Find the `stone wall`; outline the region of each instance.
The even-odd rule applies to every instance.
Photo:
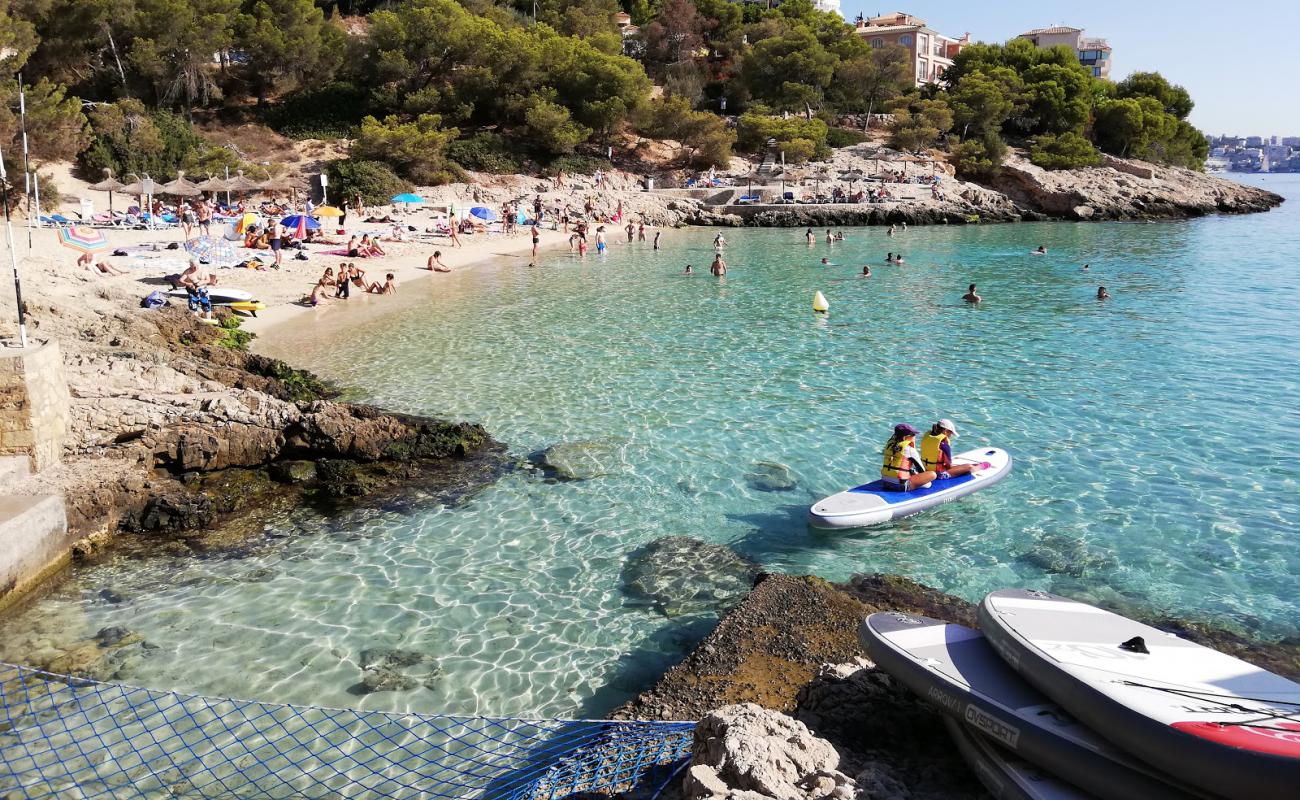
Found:
[[[28,455],[34,470],[39,471],[60,461],[65,438],[69,429],[70,401],[60,349],[56,341],[31,341],[27,348],[0,347],[0,455]]]

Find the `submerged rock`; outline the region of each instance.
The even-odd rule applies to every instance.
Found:
[[[277,482],[289,484],[301,484],[308,483],[316,479],[317,473],[316,465],[313,461],[299,460],[274,462],[268,469],[270,477]]]
[[[622,573],[623,590],[631,603],[649,605],[669,617],[691,612],[727,609],[746,594],[761,571],[759,566],[741,557],[729,548],[683,536],[669,536],[661,538],[634,552],[624,566]]]
[[[442,670],[434,657],[417,651],[394,648],[369,648],[362,651],[359,659],[362,670],[362,679],[359,683],[349,688],[350,692],[357,695],[385,691],[405,691],[419,687],[435,688],[442,675]]]
[[[789,466],[777,462],[757,461],[752,464],[752,469],[745,475],[745,479],[750,486],[761,491],[775,492],[792,490],[798,484]]]
[[[545,470],[559,480],[574,481],[588,480],[608,474],[619,466],[619,453],[616,445],[610,442],[593,440],[557,443],[540,452],[535,458]]]
[[[1061,574],[1073,577],[1080,577],[1116,567],[1118,562],[1111,554],[1102,548],[1088,543],[1081,539],[1063,534],[1050,534],[1040,538],[1032,548],[1020,556],[1022,560],[1050,574]]]

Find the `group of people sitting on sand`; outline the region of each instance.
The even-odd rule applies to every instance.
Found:
[[[387,295],[396,294],[397,288],[394,273],[386,273],[384,282],[367,282],[365,270],[350,262],[339,263],[337,274],[334,268],[327,268],[310,293],[304,300],[305,304],[312,306],[320,305],[322,301],[329,299],[348,299],[353,288],[358,289],[365,293]]]

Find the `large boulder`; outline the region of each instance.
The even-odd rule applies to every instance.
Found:
[[[830,743],[817,737],[802,723],[780,713],[749,703],[720,708],[708,714],[697,725],[692,753],[692,763],[682,789],[687,800],[721,800],[741,797],[740,792],[752,792],[754,797],[781,800],[811,800],[823,798],[851,798],[855,797],[853,780],[839,771],[840,755]]]
[[[761,570],[759,566],[743,558],[727,547],[684,536],[668,536],[656,540],[631,554],[622,571],[623,590],[631,604],[647,605],[670,617],[688,613],[725,610],[747,594]]]

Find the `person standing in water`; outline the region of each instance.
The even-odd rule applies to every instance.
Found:
[[[967,294],[964,295],[962,299],[969,304],[976,304],[980,303],[982,299],[976,290],[976,284],[973,283],[969,285]]]
[[[604,226],[598,226],[596,232],[596,247],[597,253],[602,255],[606,252],[607,245],[605,237],[605,230]]]
[[[722,257],[721,253],[717,253],[712,264],[711,263],[710,271],[713,276],[720,277],[725,276],[728,267]]]
[[[653,250],[659,250],[659,245],[661,233],[660,231],[656,231],[653,240]]]
[[[716,251],[720,251],[726,245],[726,241],[722,234],[719,233],[715,236],[713,244]]]
[[[531,255],[532,265],[535,265],[537,258],[540,239],[540,231],[535,221],[530,230],[531,238]]]
[[[809,246],[815,246],[815,236],[812,229],[808,228],[806,232],[806,241]]]

